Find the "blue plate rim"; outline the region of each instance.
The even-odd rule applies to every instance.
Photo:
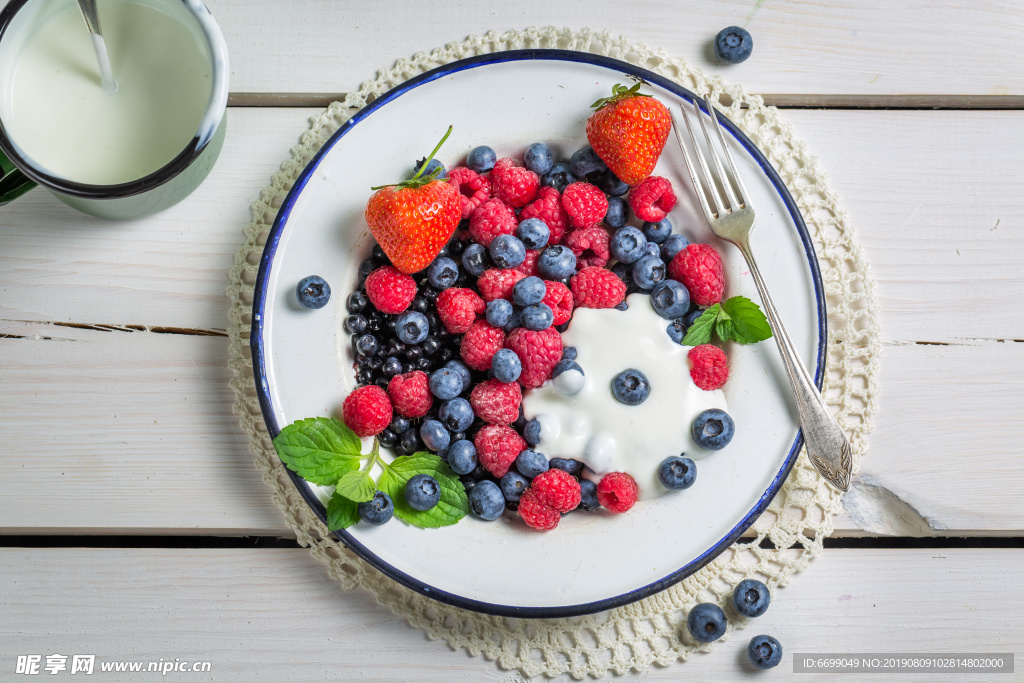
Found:
[[[268,276],[283,232],[295,202],[321,161],[339,140],[362,120],[408,91],[442,77],[471,68],[506,62],[538,60],[575,62],[598,66],[642,79],[693,103],[697,98],[695,94],[671,80],[641,67],[606,56],[567,50],[545,49],[526,49],[480,55],[443,65],[404,82],[376,99],[347,120],[324,144],[304,169],[282,203],[268,236],[255,282],[250,341],[256,388],[262,413],[272,439],[280,433],[269,394],[263,344]],[[626,605],[662,591],[702,568],[737,540],[766,509],[790,473],[803,444],[802,432],[798,430],[796,438],[779,472],[754,506],[727,535],[698,557],[661,579],[618,596],[592,602],[553,607],[501,605],[467,598],[435,588],[382,560],[345,530],[335,532],[341,542],[367,562],[394,580],[418,593],[463,609],[499,616],[519,618],[555,618],[586,615]],[[818,343],[814,383],[821,389],[827,340],[827,323],[824,290],[816,254],[800,211],[781,178],[761,151],[726,116],[719,114],[719,120],[759,164],[785,204],[801,239],[812,275],[818,316]],[[299,493],[321,521],[326,524],[326,509],[302,478],[286,468]]]

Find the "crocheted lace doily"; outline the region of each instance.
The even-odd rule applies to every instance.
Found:
[[[529,676],[568,674],[577,679],[671,664],[713,645],[695,646],[683,632],[686,612],[697,602],[715,601],[730,614],[730,632],[747,622],[725,605],[735,585],[745,578],[759,578],[773,590],[789,583],[822,549],[822,539],[833,531],[832,518],[839,508],[841,495],[822,480],[802,452],[788,479],[768,509],[753,525],[754,537],[741,540],[696,574],[656,595],[630,605],[594,615],[566,619],[534,620],[488,616],[441,604],[397,584],[342,546],[304,503],[288,477],[270,441],[256,395],[249,346],[253,286],[265,241],[281,202],[308,161],[338,127],[368,102],[408,79],[446,63],[484,53],[527,48],[560,48],[605,55],[644,67],[711,99],[763,151],[786,183],[802,213],[817,250],[827,301],[829,337],[827,351],[825,397],[850,437],[855,467],[865,450],[876,407],[877,360],[880,348],[873,283],[852,230],[816,163],[774,107],[683,62],[657,50],[605,33],[548,28],[475,36],[399,62],[311,119],[311,126],[252,206],[252,219],[230,272],[230,361],[235,407],[258,466],[300,544],[328,566],[330,575],[345,589],[360,587],[430,636]]]

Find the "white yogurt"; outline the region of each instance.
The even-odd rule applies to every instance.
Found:
[[[701,411],[712,408],[727,409],[722,390],[704,391],[695,386],[689,374],[688,348],[674,343],[666,332],[668,322],[656,314],[646,294],[634,294],[628,298],[629,309],[576,309],[569,329],[562,334],[564,344],[577,349],[577,363],[584,369],[585,377],[557,378],[523,397],[524,414],[541,422],[541,439],[536,449],[547,456],[578,459],[599,475],[616,470],[628,473],[638,482],[641,498],[652,498],[666,491],[657,478],[658,465],[668,456],[686,453],[689,457],[702,452],[690,437],[690,424]],[[652,386],[649,397],[636,407],[617,402],[610,389],[613,376],[631,367],[644,373]]]

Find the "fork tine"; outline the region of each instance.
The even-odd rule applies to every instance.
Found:
[[[731,180],[735,184],[741,204],[741,208],[745,208],[750,205],[747,196],[747,192],[735,164],[734,158],[724,136],[721,124],[718,120],[717,113],[710,103],[705,99],[711,119],[712,119],[717,135],[723,149],[731,171]]]
[[[670,109],[670,113],[673,123],[673,128],[676,138],[681,150],[696,193],[705,214],[706,219],[710,222],[713,217],[713,213],[708,203],[707,197],[700,179],[697,174],[697,169],[688,151],[682,135],[682,127],[677,116],[674,111]]]
[[[711,173],[690,122],[690,114],[681,102],[679,107],[683,113],[683,118],[693,146],[694,154],[698,161],[701,175],[704,180],[703,188],[709,199],[712,206],[711,216],[717,218],[721,214],[724,203],[719,195],[715,180]],[[700,110],[694,101],[693,105],[696,110],[697,117],[700,118]]]
[[[734,211],[741,208],[721,161],[720,155],[716,149],[704,117],[699,115],[698,107],[698,117],[702,131],[720,181],[721,186],[728,198],[728,211]],[[710,116],[715,122],[716,129],[718,128],[717,117],[710,102],[705,97],[704,101]],[[721,135],[721,131],[718,129],[719,137],[724,146],[724,140]],[[728,147],[724,149],[728,154]]]

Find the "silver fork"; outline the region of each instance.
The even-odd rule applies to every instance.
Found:
[[[800,359],[789,337],[756,264],[749,242],[749,236],[755,224],[755,213],[736,167],[714,109],[706,99],[705,104],[731,173],[727,174],[697,103],[693,105],[717,174],[717,181],[706,161],[685,106],[680,106],[697,162],[696,166],[687,150],[676,113],[672,112],[675,133],[696,192],[711,230],[718,236],[736,245],[745,258],[761,298],[795,395],[802,430],[810,461],[824,478],[837,488],[847,491],[850,483],[852,460],[849,442]],[[727,195],[724,200],[719,188]]]

